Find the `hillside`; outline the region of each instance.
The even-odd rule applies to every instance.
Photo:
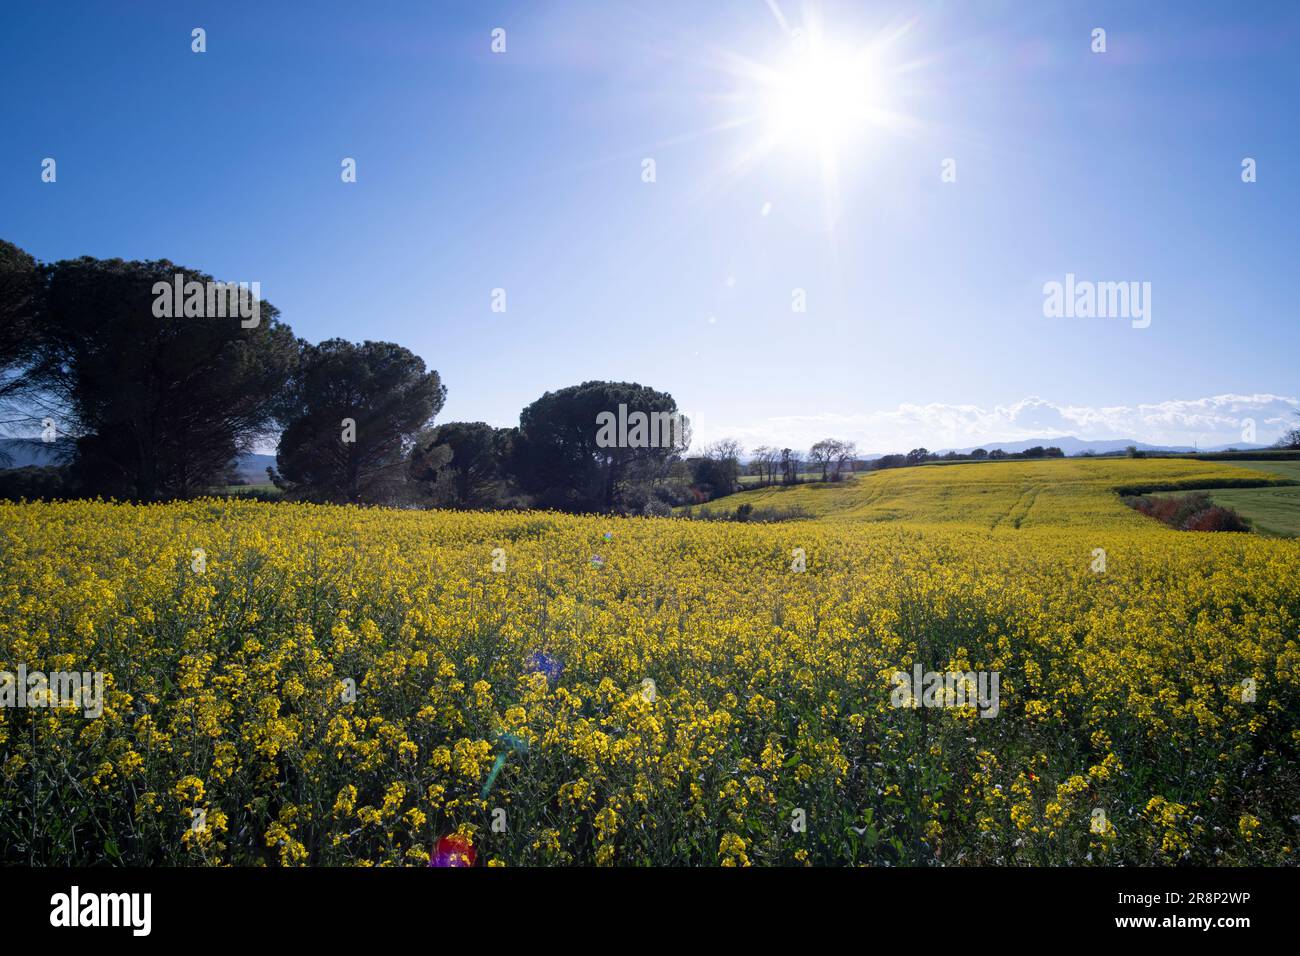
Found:
[[[1239,487],[1287,483],[1287,475],[1233,464],[1185,459],[1089,459],[1079,458],[944,465],[936,464],[871,472],[840,483],[816,483],[745,491],[710,502],[704,507],[712,511],[732,511],[745,502],[757,507],[801,508],[815,516],[832,519],[874,522],[955,523],[992,528],[1079,526],[1143,526],[1150,522],[1122,504],[1116,490],[1167,490],[1172,487],[1191,488]]]

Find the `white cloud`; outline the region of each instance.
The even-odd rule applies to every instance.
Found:
[[[920,446],[935,449],[1031,439],[1071,436],[1086,440],[1131,439],[1151,444],[1216,446],[1243,442],[1242,432],[1247,418],[1255,421],[1256,444],[1271,443],[1286,429],[1300,425],[1300,399],[1269,394],[1242,395],[1228,394],[1203,398],[1124,406],[1087,406],[1062,404],[1034,396],[991,408],[933,403],[925,405],[903,404],[890,411],[774,417],[763,421],[728,424],[701,421],[694,437],[696,447],[721,437],[734,437],[750,448],[763,443],[805,449],[812,443],[827,436],[856,441],[860,453],[901,452]]]

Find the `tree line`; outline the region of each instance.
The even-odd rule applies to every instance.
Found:
[[[914,449],[904,455],[885,455],[873,463],[876,468],[886,468],[912,466],[929,462],[1005,460],[1049,458],[1061,458],[1066,456],[1061,448],[1054,446],[1032,446],[1020,452],[1008,452],[999,448],[991,449],[977,448],[965,453],[950,451],[941,454],[929,451],[923,447]]]
[[[498,428],[482,422],[433,423],[448,395],[440,374],[409,350],[395,342],[330,340],[314,344],[296,336],[270,301],[258,300],[255,311],[212,308],[214,288],[223,296],[232,285],[170,261],[81,258],[42,264],[12,243],[0,243],[0,421],[13,435],[37,433],[56,465],[6,472],[0,492],[37,497],[101,496],[136,502],[206,495],[238,483],[234,464],[255,448],[276,442],[275,465],[267,471],[278,496],[303,501],[445,507],[532,507],[667,514],[671,507],[735,490],[741,449],[734,443],[718,443],[688,462],[689,426],[670,394],[634,383],[592,381],[548,392],[522,410],[518,427]],[[605,439],[596,422],[617,410],[625,416],[673,416],[684,425],[667,443]]]
[[[241,482],[234,468],[242,456],[275,442],[275,463],[266,476],[277,497],[318,502],[471,508],[524,507],[653,514],[731,494],[751,479],[749,486],[842,480],[856,471],[914,465],[936,460],[1061,457],[1059,447],[935,454],[923,448],[866,462],[851,441],[825,438],[805,450],[761,445],[747,456],[738,441],[723,439],[688,457],[690,426],[670,394],[636,383],[591,381],[546,393],[523,409],[516,427],[498,428],[483,422],[433,423],[446,401],[447,386],[421,358],[396,342],[329,340],[314,344],[296,336],[271,302],[258,300],[255,308],[213,309],[214,296],[233,290],[206,273],[165,260],[131,261],[85,257],[42,264],[13,244],[0,240],[0,426],[13,434],[37,434],[55,465],[0,472],[0,497],[93,497],[153,501],[223,492]],[[636,417],[668,417],[682,425],[668,441],[637,440]],[[620,416],[618,441],[597,423]]]

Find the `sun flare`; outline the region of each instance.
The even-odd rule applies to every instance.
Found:
[[[764,100],[763,113],[773,139],[780,143],[792,145],[814,145],[822,149],[843,145],[862,134],[879,113],[880,100],[884,92],[881,77],[870,57],[864,54],[850,57],[823,50],[809,50],[794,56],[788,68],[773,75]]]
[[[902,43],[916,20],[902,20],[856,32],[848,28],[827,31],[814,6],[805,7],[801,23],[788,21],[775,0],[768,3],[786,43],[776,54],[757,58],[727,50],[710,50],[712,66],[733,80],[723,99],[731,104],[731,112],[709,131],[748,129],[719,180],[732,181],[754,171],[777,185],[799,190],[820,182],[824,225],[831,227],[842,212],[841,183],[851,178],[860,182],[865,170],[901,135],[915,136],[925,125],[912,115],[927,61],[918,59]]]

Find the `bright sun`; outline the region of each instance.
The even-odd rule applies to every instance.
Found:
[[[827,50],[808,50],[795,56],[789,68],[771,76],[764,104],[764,114],[772,139],[783,144],[811,146],[820,150],[832,149],[860,136],[879,114],[879,99],[882,93],[880,78],[868,56],[841,56]]]
[[[861,180],[862,170],[900,134],[914,135],[925,127],[906,112],[914,105],[927,61],[908,57],[901,42],[916,21],[900,18],[849,40],[849,31],[832,34],[824,30],[814,2],[805,5],[801,24],[788,22],[777,0],[766,1],[787,43],[778,61],[754,59],[725,49],[709,48],[708,66],[731,78],[734,85],[718,98],[734,110],[706,132],[748,128],[758,134],[740,143],[718,181],[733,181],[761,167],[763,175],[781,177],[795,189],[803,189],[814,174],[821,182],[826,224],[832,225],[839,216],[841,172]]]

